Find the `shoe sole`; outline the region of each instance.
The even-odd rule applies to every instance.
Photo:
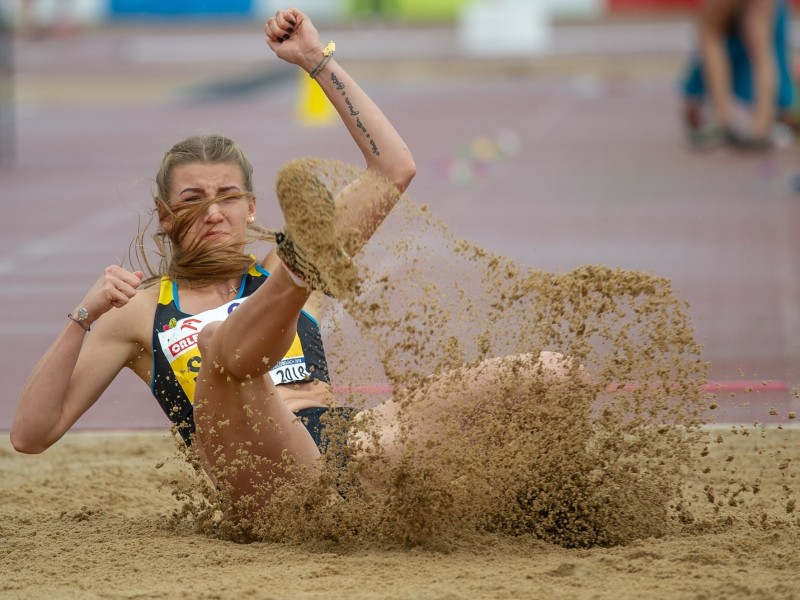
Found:
[[[302,272],[312,289],[319,289],[338,298],[342,298],[357,293],[359,280],[357,267],[343,249],[336,235],[335,222],[335,204],[331,193],[315,174],[315,161],[299,159],[288,163],[279,171],[276,181],[276,193],[285,221],[285,231],[298,251],[298,263],[308,262],[322,281],[317,281],[314,273]]]

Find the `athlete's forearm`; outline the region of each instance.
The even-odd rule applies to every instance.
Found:
[[[392,209],[417,172],[412,155],[404,141],[378,106],[374,102],[338,63],[331,59],[320,72],[316,79],[339,114],[350,134],[363,154],[367,167],[367,173],[352,183],[338,198],[337,228],[343,238],[348,239],[348,252],[355,254],[371,237]],[[355,230],[359,234],[356,238],[350,234]]]
[[[354,80],[334,59],[330,59],[321,71],[316,75],[316,80],[337,111],[351,136],[361,151],[369,168],[381,174],[402,191],[407,187],[416,172],[414,160],[406,144],[382,111]]]
[[[129,272],[117,265],[111,265],[105,269],[78,306],[88,311],[88,319],[81,323],[66,318],[63,330],[34,368],[21,393],[11,432],[12,443],[17,450],[28,453],[38,453],[55,443],[79,417],[99,396],[129,358],[128,346],[119,342],[126,327],[121,323],[111,326],[112,335],[102,330],[108,322],[107,312],[126,305],[134,296],[143,276],[141,271]],[[74,376],[81,353],[87,351],[84,342],[90,326],[92,339],[86,342],[94,348],[84,362],[81,378]]]
[[[278,12],[265,26],[268,45],[278,57],[301,68],[314,77],[339,115],[365,159],[367,172],[340,192],[337,198],[337,230],[344,233],[348,241],[348,252],[355,252],[372,234],[391,210],[416,173],[416,166],[408,147],[382,111],[333,57],[331,46],[323,46],[318,32],[306,15],[295,9]]]
[[[67,322],[63,330],[34,368],[21,392],[10,434],[12,444],[19,452],[32,453],[41,452],[58,440],[63,434],[63,410],[71,376],[75,368],[86,333],[78,323]]]

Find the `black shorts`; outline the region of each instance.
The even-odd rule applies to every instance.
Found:
[[[359,411],[351,407],[313,407],[299,410],[294,413],[306,427],[314,440],[322,456],[328,465],[332,466],[337,474],[335,484],[336,489],[343,498],[347,498],[357,492],[360,488],[358,481],[352,476],[345,475],[349,459],[349,455],[347,447],[347,432],[340,429],[345,427]],[[322,421],[324,415],[329,415],[326,419]]]
[[[294,412],[297,418],[302,422],[313,438],[321,454],[326,454],[331,441],[334,441],[334,445],[342,446],[346,441],[340,436],[336,436],[340,439],[331,440],[331,436],[340,433],[335,431],[326,431],[332,424],[322,420],[323,415],[328,415],[335,422],[341,419],[345,422],[349,422],[359,411],[355,408],[341,406],[343,407],[315,407],[302,409]]]

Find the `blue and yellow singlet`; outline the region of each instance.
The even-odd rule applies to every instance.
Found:
[[[182,312],[180,308],[177,283],[166,276],[162,278],[155,318],[152,343],[154,360],[151,388],[153,394],[168,417],[177,427],[185,442],[189,444],[194,431],[193,406],[196,379],[202,360],[197,345],[198,333],[207,323],[223,320],[265,282],[269,273],[256,263],[242,278],[237,298],[216,308],[193,315]],[[298,320],[295,338],[286,356],[271,369],[269,374],[276,385],[316,380],[329,382],[328,369],[318,322],[303,310]]]

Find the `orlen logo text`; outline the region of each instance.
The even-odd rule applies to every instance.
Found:
[[[174,357],[187,349],[196,345],[198,337],[198,333],[194,333],[171,344],[169,348],[172,355]]]

